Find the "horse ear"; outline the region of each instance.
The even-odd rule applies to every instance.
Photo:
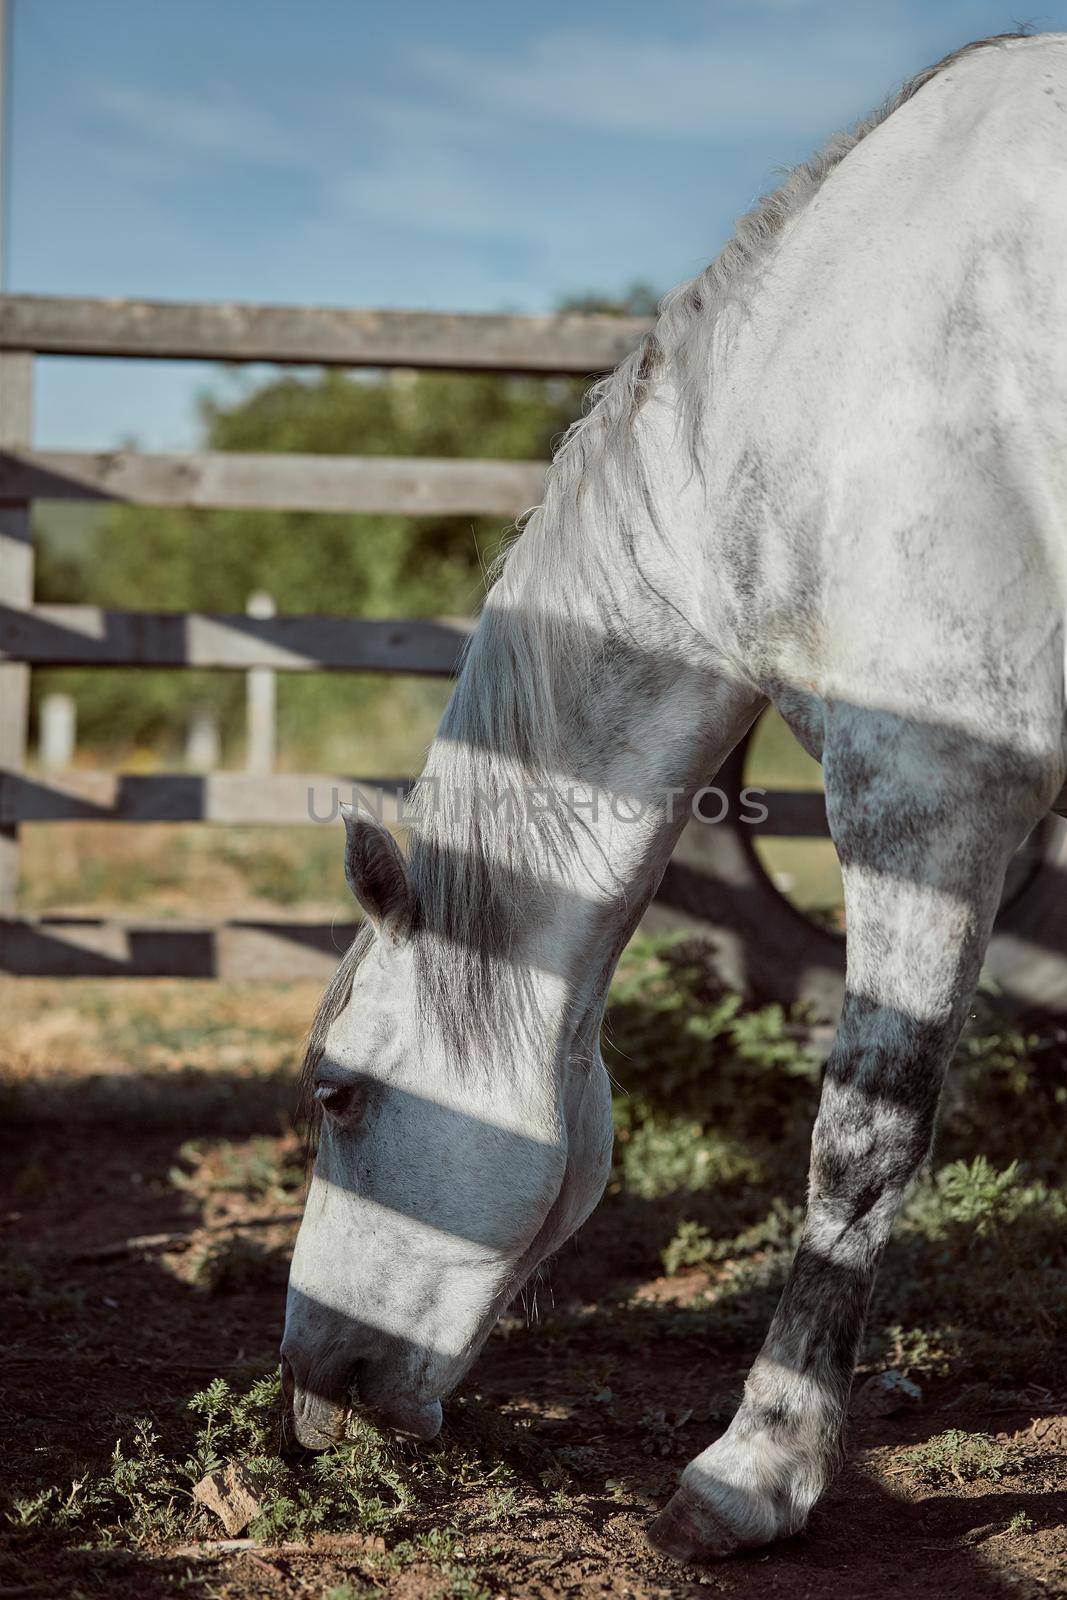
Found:
[[[381,937],[394,944],[402,942],[411,926],[411,894],[404,860],[391,834],[370,814],[356,807],[342,803],[340,807],[346,829],[345,876],[350,889]]]

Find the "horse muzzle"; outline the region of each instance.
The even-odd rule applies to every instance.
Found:
[[[370,1370],[358,1367],[343,1378],[317,1375],[303,1383],[288,1358],[282,1357],[283,1436],[287,1445],[317,1451],[326,1450],[343,1439],[350,1410],[355,1408],[369,1415],[378,1425],[422,1441],[433,1440],[442,1426],[442,1408],[439,1400],[422,1401],[389,1391],[389,1386],[376,1382]]]

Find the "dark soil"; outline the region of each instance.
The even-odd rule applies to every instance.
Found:
[[[1067,1399],[1036,1384],[1009,1407],[960,1411],[961,1382],[928,1380],[920,1410],[854,1427],[846,1467],[801,1538],[704,1569],[684,1569],[651,1552],[642,1531],[688,1459],[720,1432],[754,1349],[682,1313],[708,1277],[658,1278],[635,1230],[635,1209],[611,1197],[539,1289],[541,1316],[528,1326],[515,1315],[497,1329],[468,1386],[494,1405],[534,1419],[537,1442],[566,1464],[561,1490],[517,1481],[514,1505],[502,1516],[483,1486],[445,1490],[386,1541],[434,1526],[459,1529],[466,1580],[443,1577],[430,1559],[389,1570],[377,1542],[354,1532],[301,1544],[220,1550],[208,1542],[157,1549],[99,1549],[68,1534],[7,1526],[0,1561],[0,1597],[187,1594],[242,1600],[255,1596],[487,1597],[744,1595],[746,1600],[894,1596],[894,1600],[1067,1595]],[[0,1244],[16,1271],[4,1300],[1,1340],[4,1503],[105,1464],[125,1422],[149,1413],[164,1434],[186,1398],[216,1375],[270,1367],[279,1340],[290,1224],[242,1229],[257,1245],[240,1269],[205,1287],[191,1270],[204,1234],[172,1250],[134,1248],[103,1260],[89,1254],[115,1240],[291,1211],[292,1197],[194,1196],[170,1178],[191,1128],[150,1133],[76,1123],[34,1128],[11,1126],[1,1135]],[[1012,1444],[1001,1479],[925,1488],[900,1467],[900,1452],[952,1427],[988,1433]]]

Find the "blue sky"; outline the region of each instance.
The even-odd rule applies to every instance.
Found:
[[[460,0],[14,0],[14,93],[9,275],[11,289],[31,292],[492,310],[547,310],[566,293],[617,290],[639,278],[664,290],[710,260],[759,191],[834,130],[868,110],[903,78],[965,40],[1014,26],[1012,10],[980,0],[887,0],[882,5],[818,0],[543,1],[535,6]],[[191,365],[53,361],[39,362],[37,441],[43,446],[106,447],[132,437],[147,448],[186,448],[196,440],[195,392],[235,381]],[[1040,28],[1067,30],[1067,0],[1025,16]]]

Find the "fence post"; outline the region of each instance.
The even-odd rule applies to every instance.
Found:
[[[269,774],[274,770],[276,749],[276,674],[272,668],[250,668],[246,678],[246,771],[259,775]],[[248,597],[246,612],[250,617],[264,619],[272,617],[277,613],[273,597],[263,591],[257,591]]]
[[[32,606],[34,590],[34,555],[29,501],[0,503],[0,606],[24,610]],[[0,352],[0,451],[30,447],[32,432],[33,355],[27,351]],[[20,663],[0,664],[0,785],[8,773],[19,774],[24,770],[27,743],[30,667]],[[19,871],[18,823],[4,823],[0,825],[0,918],[12,918],[16,913]]]
[[[38,763],[44,771],[61,771],[72,767],[76,748],[77,709],[75,699],[67,693],[49,693],[40,700],[38,724]]]
[[[218,717],[214,708],[209,705],[196,705],[191,710],[186,732],[185,757],[186,767],[195,772],[212,772],[220,765],[221,749]]]

